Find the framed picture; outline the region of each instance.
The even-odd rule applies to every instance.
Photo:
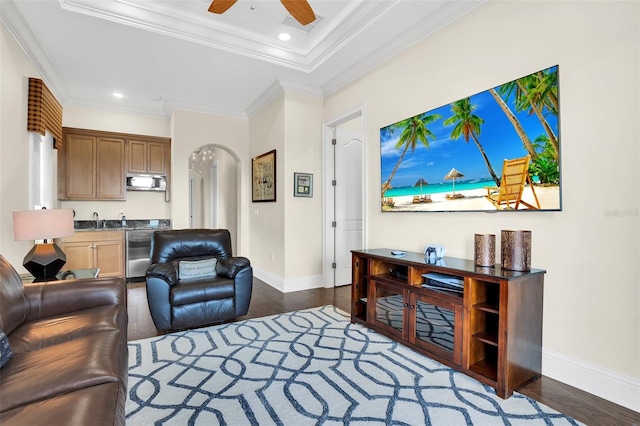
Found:
[[[304,173],[294,172],[294,197],[313,197],[313,174],[308,173]]]
[[[253,158],[252,161],[252,202],[276,202],[276,150],[273,150]]]

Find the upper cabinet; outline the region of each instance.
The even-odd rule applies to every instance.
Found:
[[[61,199],[74,200],[89,200],[93,199],[108,200],[125,200],[125,165],[124,161],[125,145],[125,139],[70,132],[65,134],[65,142],[59,160],[61,160],[59,166],[59,194]]]
[[[128,164],[128,173],[141,173],[159,175],[166,175],[167,171],[167,164],[169,156],[169,144],[165,142],[129,139],[127,148]]]
[[[170,139],[80,129],[64,128],[64,145],[58,156],[58,198],[62,200],[126,200],[126,173],[142,173],[166,175],[169,180],[170,170]],[[165,195],[165,200],[169,200],[168,191]]]

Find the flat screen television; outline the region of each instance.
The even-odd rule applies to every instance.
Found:
[[[561,211],[561,181],[559,120],[558,69],[557,65],[530,74],[498,86],[389,125],[380,129],[381,187],[381,208],[383,212],[527,211]]]

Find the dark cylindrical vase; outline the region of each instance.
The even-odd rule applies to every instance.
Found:
[[[495,234],[475,234],[474,239],[474,262],[476,266],[480,266],[487,267],[494,266],[495,262]]]
[[[519,231],[505,230],[501,230],[501,260],[502,268],[515,271],[521,271],[525,272],[530,271],[531,255],[531,231],[517,230]]]

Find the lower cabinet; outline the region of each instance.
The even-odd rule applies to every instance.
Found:
[[[124,242],[124,231],[87,231],[85,232],[77,232],[72,236],[59,239],[56,242],[67,256],[67,262],[62,269],[75,269],[98,268],[100,269],[99,277],[118,276],[124,276],[125,249]]]
[[[463,299],[461,295],[437,294],[426,294],[415,288],[386,283],[373,279],[371,283],[370,293],[372,302],[371,306],[370,323],[380,330],[425,350],[441,358],[460,365],[462,361]]]
[[[422,253],[409,253],[401,257],[393,256],[390,249],[373,249],[352,252],[353,263],[351,321],[362,324],[404,344],[409,347],[495,388],[498,396],[508,398],[518,386],[541,375],[543,286],[544,270],[533,270],[526,272],[504,270],[498,265],[488,268],[475,266],[473,260],[445,258],[433,263],[426,262]]]
[[[462,353],[463,309],[462,300],[451,300],[420,294],[411,293],[409,303],[409,342],[449,360],[458,365],[462,363]]]

